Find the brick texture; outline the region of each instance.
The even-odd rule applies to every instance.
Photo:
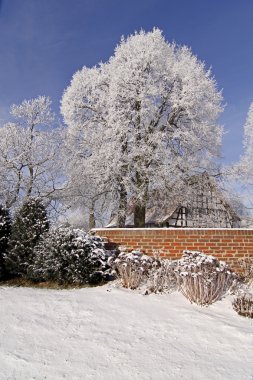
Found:
[[[171,229],[133,229],[121,228],[123,229],[94,229],[92,232],[102,237],[106,238],[108,246],[126,246],[129,250],[136,249],[140,250],[148,255],[152,255],[154,251],[159,251],[161,256],[172,259],[177,259],[181,257],[183,250],[197,250],[215,256],[219,259],[225,261],[238,269],[238,260],[249,255],[253,257],[253,230],[245,229]]]

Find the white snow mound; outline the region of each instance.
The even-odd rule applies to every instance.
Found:
[[[54,380],[63,379],[74,380],[78,379],[133,380],[151,379],[158,380],[172,379],[199,380],[252,379],[253,371],[253,321],[238,316],[233,310],[229,298],[205,308],[192,305],[180,294],[142,296],[136,292],[111,287],[107,285],[102,287],[70,290],[47,290],[41,289],[0,287],[0,380],[40,380],[45,379]]]

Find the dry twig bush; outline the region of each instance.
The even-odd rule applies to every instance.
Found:
[[[123,287],[133,289],[137,289],[147,278],[150,269],[152,265],[152,258],[143,254],[138,251],[133,251],[129,253],[125,252],[123,247],[120,247],[121,252],[116,258],[114,257],[109,258],[108,262],[111,267],[116,273],[117,276],[120,280]]]
[[[236,276],[224,262],[218,261],[215,257],[194,251],[184,251],[182,259],[178,260],[178,264],[175,270],[180,290],[183,294],[191,303],[195,303],[202,306],[209,305],[222,298],[235,284],[236,280]]]
[[[239,260],[239,265],[241,269],[242,275],[245,283],[250,286],[253,285],[253,257],[252,257],[248,255],[244,258]]]
[[[249,293],[250,294],[244,294],[235,298],[232,304],[233,308],[239,315],[250,318],[253,318],[253,295]]]
[[[177,261],[175,259],[174,261],[160,258],[160,252],[154,252],[154,257],[151,268],[149,272],[147,283],[147,292],[150,293],[165,293],[163,292],[169,293],[177,289],[177,278],[175,273],[175,269],[177,265]]]

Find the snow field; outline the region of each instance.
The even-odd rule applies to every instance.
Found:
[[[206,380],[244,380],[253,378],[253,321],[239,316],[232,310],[231,301],[229,297],[206,308],[191,305],[180,293],[144,296],[136,292],[115,287],[110,284],[102,287],[67,290],[47,290],[43,289],[0,287],[0,380],[58,380],[62,379],[75,380],[79,379],[114,380],[161,380],[165,379]]]

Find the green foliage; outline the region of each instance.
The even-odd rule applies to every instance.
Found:
[[[6,258],[7,267],[12,275],[19,275],[29,277],[29,266],[33,263],[34,253],[34,248],[38,242],[42,234],[49,230],[49,225],[46,210],[42,202],[39,198],[29,198],[16,213],[13,224],[10,239],[10,248]]]

